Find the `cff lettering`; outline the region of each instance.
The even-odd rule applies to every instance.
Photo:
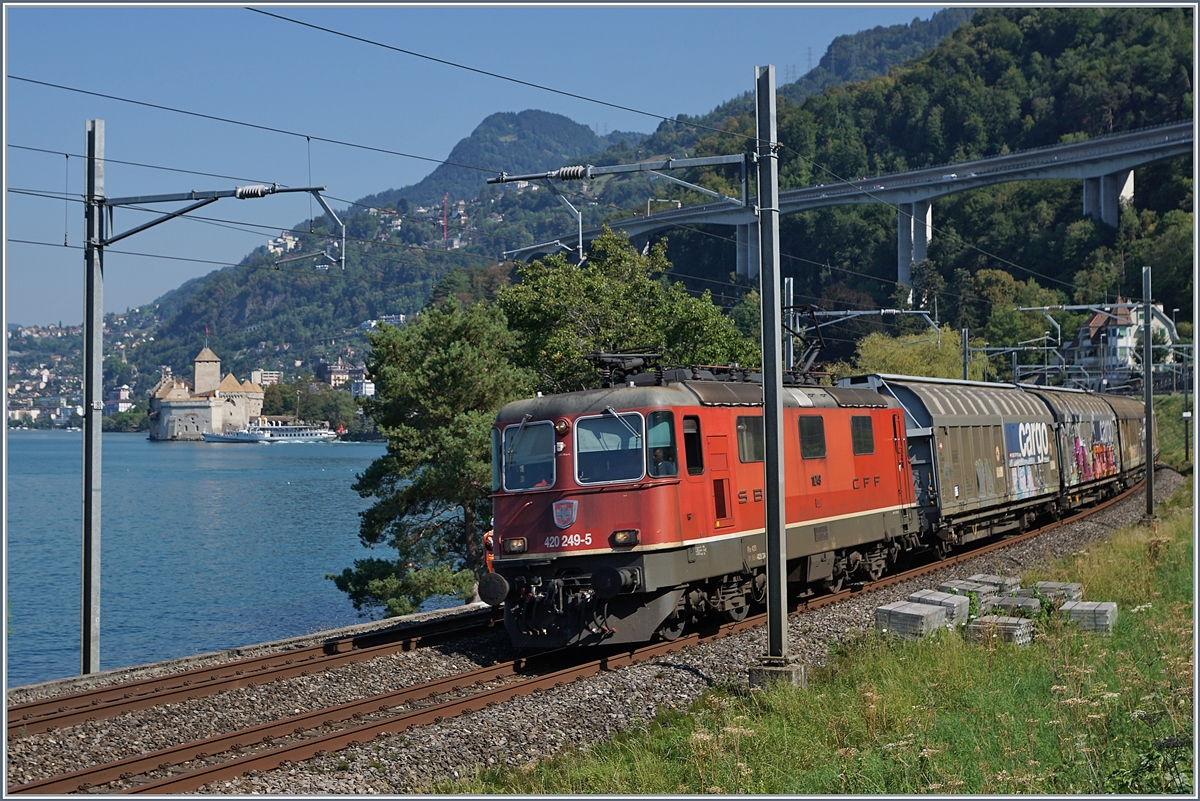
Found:
[[[1020,466],[1045,463],[1050,461],[1049,446],[1049,436],[1046,424],[1041,422],[1005,423],[1005,439],[1008,466]]]

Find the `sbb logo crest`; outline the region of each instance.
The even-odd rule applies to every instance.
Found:
[[[562,529],[566,529],[574,523],[577,517],[577,513],[578,501],[572,500],[556,501],[552,507],[553,517],[555,524]]]

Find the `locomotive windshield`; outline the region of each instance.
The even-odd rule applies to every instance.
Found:
[[[578,419],[576,423],[576,457],[577,481],[581,484],[590,484],[637,480],[643,476],[645,467],[644,442],[644,425],[642,415],[635,413],[626,413],[618,415],[608,414],[603,416]]]
[[[555,453],[553,424],[548,421],[507,426],[504,430],[501,450],[504,481],[504,488],[509,491],[518,491],[553,486],[555,479],[554,457]]]

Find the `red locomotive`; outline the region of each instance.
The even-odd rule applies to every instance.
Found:
[[[764,460],[761,378],[749,371],[696,369],[638,371],[646,359],[612,355],[606,365],[604,388],[515,401],[500,410],[493,429],[494,570],[479,583],[483,600],[504,608],[506,626],[515,646],[535,648],[676,638],[689,622],[713,615],[739,620],[765,595]],[[910,552],[938,549],[1025,526],[1033,515],[1052,512],[1132,483],[1146,461],[1132,441],[1142,421],[1128,400],[1107,424],[1087,428],[1115,440],[1107,450],[1091,441],[1082,450],[1104,454],[1102,469],[1090,471],[1096,490],[1060,480],[1061,427],[1055,420],[1083,403],[1093,413],[1111,408],[1099,396],[1003,385],[870,375],[831,387],[795,384],[784,389],[788,580],[802,593],[841,588],[842,582],[878,578]]]

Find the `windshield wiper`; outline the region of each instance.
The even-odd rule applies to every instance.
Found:
[[[606,406],[605,411],[613,415],[616,419],[622,423],[635,439],[641,440],[641,434],[637,431],[626,421],[610,406]]]
[[[519,441],[522,436],[528,422],[532,415],[527,413],[522,419],[518,431],[514,436],[513,440],[510,444],[506,454],[510,460]]]

